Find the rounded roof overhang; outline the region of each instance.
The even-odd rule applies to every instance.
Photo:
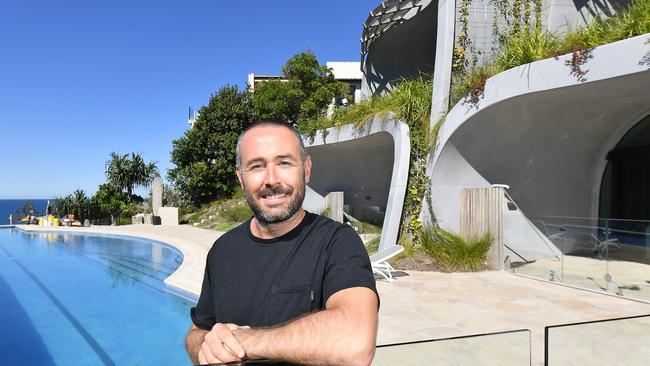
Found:
[[[374,42],[383,34],[389,30],[398,26],[414,17],[433,2],[430,0],[385,0],[380,5],[370,12],[368,17],[363,26],[363,30],[361,38],[361,58],[362,68],[366,57],[370,51]]]

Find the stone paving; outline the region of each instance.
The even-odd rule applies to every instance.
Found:
[[[531,348],[533,365],[543,365],[544,352],[544,326],[646,314],[650,314],[650,305],[618,297],[595,293],[518,276],[505,272],[453,273],[421,272],[409,272],[409,277],[400,277],[393,283],[379,281],[378,285],[382,302],[381,306],[378,345],[429,339],[444,338],[522,329],[529,329],[531,333]],[[565,346],[571,348],[570,343]]]
[[[531,331],[532,365],[542,365],[544,354],[544,326],[645,314],[650,314],[650,304],[638,302],[619,297],[586,291],[514,275],[508,272],[456,273],[418,272],[413,271],[391,283],[379,280],[377,284],[381,299],[378,345],[454,337],[510,330],[527,329]],[[194,294],[199,294],[208,249],[220,233],[183,225],[178,226],[130,225],[117,227],[103,226],[85,228],[18,226],[26,231],[82,232],[138,236],[165,242],[178,248],[184,256],[184,261],[177,271],[164,281],[169,285]],[[605,330],[602,338],[606,339],[611,336]],[[627,342],[623,339],[617,342]]]

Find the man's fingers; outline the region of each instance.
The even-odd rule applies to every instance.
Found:
[[[200,349],[199,348],[198,357],[199,364],[206,364],[208,363],[203,353],[202,349]]]
[[[205,335],[204,342],[208,347],[204,352],[208,351],[222,362],[240,361],[245,355],[244,349],[242,347],[229,329],[227,325],[217,323],[210,332]]]
[[[224,347],[231,353],[235,356],[240,359],[244,359],[245,353],[244,349],[242,346],[232,333],[227,334],[222,340]]]
[[[242,327],[236,324],[230,323],[226,324],[221,324],[226,328],[225,330],[219,329],[216,331],[219,333],[221,341],[223,344],[225,349],[238,358],[242,360],[245,356],[245,351],[243,347],[236,338],[231,331],[242,328],[251,328],[246,326]]]
[[[228,330],[232,331],[238,329],[250,329],[250,326],[241,326],[236,324],[230,323],[226,323],[228,324],[223,324]]]
[[[203,353],[204,359],[203,363],[216,363],[221,362],[213,353],[210,348],[207,342],[203,342],[201,348],[201,352]]]

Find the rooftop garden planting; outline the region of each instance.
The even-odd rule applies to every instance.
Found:
[[[493,60],[482,66],[469,66],[466,50],[468,41],[461,37],[454,51],[454,74],[450,99],[450,106],[455,105],[464,98],[465,102],[475,104],[481,98],[486,80],[499,73],[515,67],[536,61],[571,53],[573,58],[566,64],[578,81],[586,81],[585,75],[588,72],[581,67],[591,58],[591,51],[594,47],[637,36],[650,33],[650,0],[635,0],[630,3],[628,8],[619,10],[614,16],[604,19],[599,17],[587,26],[571,29],[563,35],[541,30],[538,16],[532,25],[532,19],[514,15],[519,13],[515,5],[521,0],[516,0],[512,9],[506,8],[504,14],[511,19],[511,27],[503,32],[496,31],[502,36],[496,38],[501,42]],[[463,24],[463,17],[458,20]]]

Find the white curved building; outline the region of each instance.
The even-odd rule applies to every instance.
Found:
[[[460,191],[465,188],[489,187],[495,184],[508,185],[509,201],[505,216],[506,243],[511,259],[558,258],[567,248],[559,248],[547,237],[557,233],[552,221],[559,217],[586,218],[593,221],[600,217],[650,221],[650,76],[650,34],[594,48],[581,66],[584,74],[576,76],[569,55],[535,62],[500,73],[487,81],[483,94],[477,103],[460,102],[448,110],[453,51],[464,31],[468,36],[474,62],[479,65],[492,57],[499,27],[504,27],[508,21],[499,18],[501,9],[490,0],[385,0],[371,11],[364,25],[361,41],[362,97],[388,92],[397,80],[434,74],[431,126],[445,116],[435,151],[431,154],[428,166],[433,210],[440,225],[455,231],[460,231]],[[394,181],[395,172],[388,173],[389,167],[408,166],[408,161],[399,163],[394,134],[386,134],[374,148],[383,150],[369,153],[369,135],[345,138],[345,146],[335,139],[329,144],[317,142],[309,148],[327,165],[334,159],[354,161],[360,169],[346,168],[344,177],[328,177],[330,183],[322,185],[318,176],[311,186],[329,186],[319,190],[320,195],[335,188],[334,180],[346,179],[366,188],[362,182],[375,176],[367,166],[382,166],[370,198],[379,197],[387,204],[359,202],[359,188],[344,188],[346,204],[361,207],[377,206],[379,216],[385,219],[382,248],[395,243],[402,206],[394,200],[404,196],[390,193],[392,189],[407,183]],[[559,32],[589,23],[595,16],[610,16],[627,0],[587,1],[544,0],[538,9],[532,8],[528,20],[540,19],[542,29]],[[407,134],[398,144],[408,151]],[[462,7],[467,7],[467,21],[461,21]],[[391,151],[395,160],[377,158]],[[343,158],[342,151],[348,151],[351,158]],[[327,145],[328,153],[319,154],[323,147]]]

